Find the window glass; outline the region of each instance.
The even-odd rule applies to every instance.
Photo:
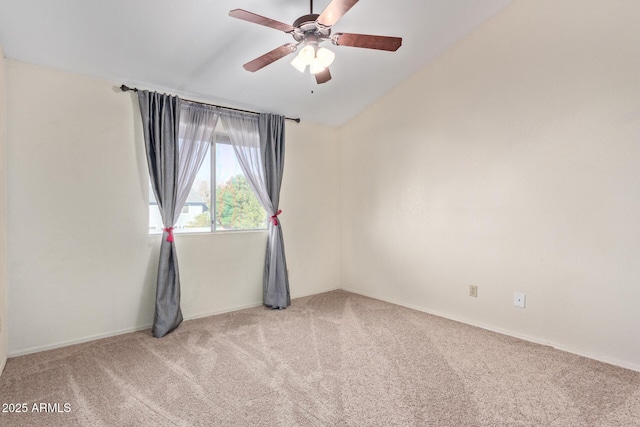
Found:
[[[231,144],[227,137],[219,137],[216,144],[216,217],[215,226],[216,230],[240,230],[265,228],[266,213],[258,201],[240,167]]]

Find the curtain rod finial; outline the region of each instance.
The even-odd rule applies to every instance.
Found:
[[[128,91],[132,91],[136,92],[139,91],[135,88],[131,88],[123,84],[123,85],[120,86],[121,91],[125,92]]]

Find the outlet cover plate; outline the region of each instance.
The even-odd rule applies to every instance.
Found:
[[[526,294],[522,293],[514,293],[514,306],[518,307],[525,308],[525,306]]]
[[[469,288],[469,296],[473,297],[477,297],[478,287],[475,285],[470,285]]]

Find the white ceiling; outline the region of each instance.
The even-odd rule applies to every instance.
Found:
[[[361,0],[333,27],[333,31],[396,36],[404,38],[402,47],[396,53],[324,44],[337,54],[331,69],[333,80],[318,86],[312,75],[300,74],[289,63],[293,56],[284,58],[254,73],[244,71],[243,64],[279,46],[293,41],[291,36],[280,31],[228,17],[229,10],[239,8],[290,24],[300,16],[310,13],[308,0],[0,0],[0,43],[7,58],[105,79],[146,89],[152,89],[224,105],[277,113],[331,126],[339,126],[355,116],[381,96],[506,6],[512,0],[408,0],[393,2],[382,0]],[[319,13],[328,5],[330,0],[315,0],[313,13]]]

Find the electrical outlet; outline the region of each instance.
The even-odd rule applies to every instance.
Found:
[[[526,294],[522,293],[514,293],[514,306],[518,307],[525,308],[525,304]]]
[[[469,296],[472,297],[477,297],[478,287],[475,285],[470,285],[469,288]]]

